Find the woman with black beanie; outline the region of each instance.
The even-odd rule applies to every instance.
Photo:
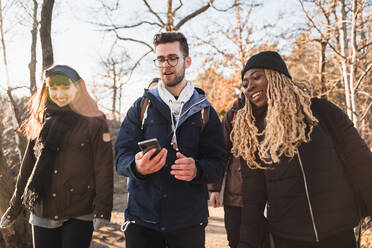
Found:
[[[265,51],[252,56],[247,62],[242,72],[242,88],[246,98],[245,106],[238,111],[230,137],[233,145],[231,151],[236,157],[241,156],[249,166],[243,167],[243,206],[239,248],[261,248],[267,236],[267,229],[271,233],[275,248],[349,248],[356,247],[353,229],[361,218],[358,206],[364,205],[368,216],[372,215],[372,156],[371,152],[343,111],[325,99],[312,98],[292,80],[286,65],[278,53],[270,51]],[[264,215],[265,205],[267,209],[267,219]],[[356,194],[360,196],[360,201],[355,199]]]

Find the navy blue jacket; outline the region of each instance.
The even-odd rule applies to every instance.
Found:
[[[160,99],[157,88],[153,88],[145,92],[144,96],[138,99],[128,111],[127,115],[122,124],[115,147],[116,153],[116,169],[119,174],[129,177],[128,191],[129,195],[128,206],[125,212],[125,218],[143,226],[160,231],[169,232],[193,225],[207,222],[208,213],[206,184],[220,181],[224,174],[226,159],[226,151],[222,127],[217,114],[205,97],[202,91],[196,89],[190,100],[184,104],[176,134],[180,152],[186,156],[194,158],[197,166],[197,176],[190,182],[183,181],[176,179],[170,174],[171,166],[176,159],[176,152],[171,145],[171,140],[173,133],[171,126],[170,108]],[[143,139],[157,138],[161,146],[168,150],[166,165],[158,172],[141,177],[135,169],[134,157],[140,150],[137,143]],[[140,115],[142,98],[147,95],[150,102],[142,131]],[[201,133],[201,109],[210,106],[209,120]]]

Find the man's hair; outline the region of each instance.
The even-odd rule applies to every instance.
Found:
[[[153,43],[155,48],[160,44],[170,43],[178,41],[180,44],[180,48],[184,56],[189,56],[189,49],[186,37],[181,33],[179,32],[162,32],[164,33],[159,33],[154,36]]]

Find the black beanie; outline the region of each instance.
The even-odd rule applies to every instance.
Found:
[[[250,69],[254,68],[258,68],[271,69],[279,72],[284,74],[288,77],[292,79],[288,71],[286,64],[278,53],[273,51],[263,51],[265,52],[261,52],[254,55],[249,59],[241,72],[242,80],[243,78],[245,73]]]

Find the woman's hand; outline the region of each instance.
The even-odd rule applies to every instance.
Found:
[[[100,228],[107,225],[109,222],[109,220],[101,218],[94,218],[93,221],[93,226],[95,231],[96,231]]]
[[[215,208],[220,207],[220,192],[212,192],[210,196],[210,201],[211,205]]]
[[[3,215],[0,221],[0,229],[4,229],[10,227],[13,223],[15,221],[13,221],[9,219],[8,219],[6,215]]]

